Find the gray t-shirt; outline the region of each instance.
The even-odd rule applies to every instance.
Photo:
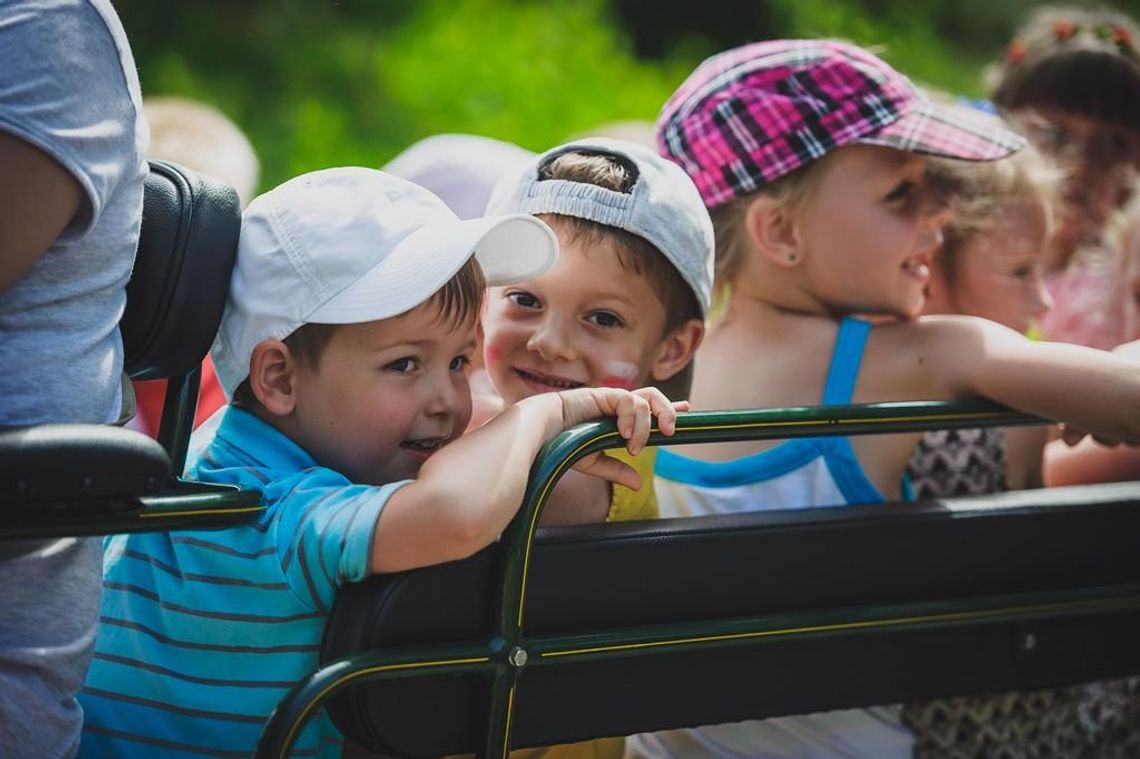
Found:
[[[76,177],[85,194],[80,213],[33,268],[0,295],[0,426],[72,421],[104,423],[119,414],[122,346],[118,328],[140,227],[147,130],[142,120],[137,72],[121,24],[107,0],[0,0],[0,128],[47,153]],[[0,543],[0,757],[68,757],[78,749],[82,713],[74,696],[83,683],[96,633],[101,583],[101,547],[98,539]]]
[[[131,53],[118,18],[107,0],[6,0],[0,4],[0,129],[40,148],[74,175],[86,196],[76,220],[28,272],[0,295],[0,426],[69,421],[101,423],[114,420],[119,412],[122,351],[118,325],[125,303],[125,287],[131,271],[141,216],[142,180],[147,168],[143,157],[149,135],[142,119],[138,79]]]

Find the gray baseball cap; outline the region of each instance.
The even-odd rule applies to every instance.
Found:
[[[643,238],[655,246],[675,268],[694,294],[703,315],[707,315],[710,305],[714,265],[714,237],[710,217],[695,185],[682,169],[647,147],[629,141],[601,138],[584,138],[555,148],[535,157],[522,170],[507,175],[498,182],[488,203],[487,213],[496,215],[514,213],[538,214],[547,213],[575,217],[618,228]],[[541,170],[557,157],[570,152],[610,156],[632,173],[633,181],[628,191],[621,192],[582,182],[541,178]]]

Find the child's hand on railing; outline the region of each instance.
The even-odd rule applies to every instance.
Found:
[[[665,435],[672,435],[675,430],[676,412],[689,410],[688,401],[672,402],[656,388],[644,388],[628,391],[612,388],[581,388],[558,393],[563,405],[563,420],[566,427],[599,417],[615,416],[619,434],[626,440],[626,449],[633,456],[643,451],[648,438],[653,416],[657,418],[658,429]],[[578,471],[638,490],[641,486],[641,478],[633,468],[600,452],[580,459],[573,467]]]

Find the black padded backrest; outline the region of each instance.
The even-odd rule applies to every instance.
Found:
[[[237,194],[230,186],[166,161],[152,161],[145,185],[143,217],[135,265],[127,290],[127,307],[120,324],[125,348],[125,370],[133,379],[160,379],[180,376],[201,364],[215,337],[228,292],[240,229],[241,211]]]
[[[810,509],[540,530],[531,559],[523,638],[764,616],[801,629],[810,615],[832,610],[858,621],[870,609],[1140,584],[1140,482],[1120,485],[1026,491],[986,499]],[[766,639],[748,648],[726,648],[539,667],[533,661],[521,672],[512,727],[515,747],[683,726],[1023,687],[1029,688],[1140,672],[1140,611],[1072,617],[1059,612],[1030,622],[1037,646],[1028,654],[1015,645],[1023,623],[982,619],[956,628],[949,624],[901,625],[887,632],[863,631],[856,622],[848,632]],[[326,628],[322,657],[325,662],[369,648],[485,640],[489,637],[496,553],[490,548],[467,560],[370,580],[342,589]],[[329,711],[343,733],[367,748],[394,755],[431,756],[471,751],[478,745],[488,710],[483,676],[441,675],[355,686],[331,701]]]

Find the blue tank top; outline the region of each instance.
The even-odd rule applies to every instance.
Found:
[[[761,452],[730,461],[708,462],[685,457],[665,447],[658,451],[655,485],[662,517],[670,517],[881,502],[884,497],[865,474],[846,436],[793,439]],[[840,756],[911,757],[914,743],[912,734],[901,722],[899,705],[891,705],[728,724],[631,736],[626,742],[635,755],[652,759],[677,759],[693,757],[801,757],[811,759]],[[849,317],[841,321],[822,399],[823,406],[850,403],[871,324]]]
[[[882,502],[883,495],[864,473],[847,437],[815,437],[789,440],[769,449],[734,460],[713,462],[689,458],[666,447],[659,450],[655,474],[655,483],[663,517],[839,505]],[[821,403],[825,406],[850,403],[871,324],[861,319],[845,318],[840,323]],[[904,495],[909,491],[904,482]]]

